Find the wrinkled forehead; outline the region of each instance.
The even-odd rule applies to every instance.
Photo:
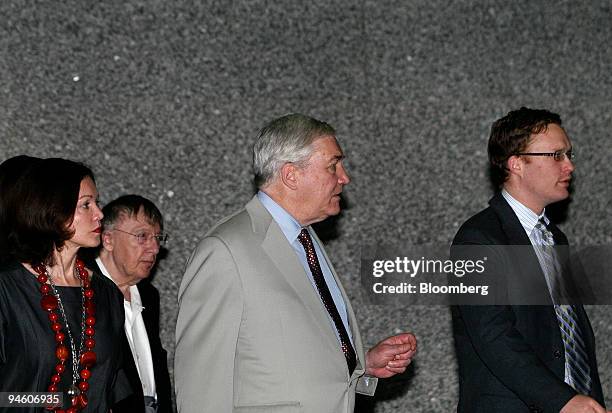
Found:
[[[315,139],[312,144],[313,154],[317,154],[321,155],[326,158],[345,157],[339,143],[336,137],[332,135],[324,135]]]

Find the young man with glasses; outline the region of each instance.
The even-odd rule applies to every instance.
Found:
[[[167,413],[171,412],[171,387],[167,364],[167,354],[161,343],[159,335],[159,314],[160,302],[159,293],[155,287],[146,281],[154,266],[161,246],[166,243],[168,236],[163,233],[163,218],[157,207],[146,198],[136,195],[124,195],[110,202],[103,209],[104,213],[102,239],[99,254],[95,261],[101,273],[112,279],[124,295],[126,346],[126,373],[134,391],[133,396],[112,407],[113,412],[152,412]]]
[[[581,302],[568,303],[560,299],[580,285],[580,279],[568,284],[572,276],[560,267],[560,249],[554,246],[568,246],[567,238],[545,214],[545,207],[569,197],[568,189],[574,169],[572,146],[558,115],[545,110],[523,108],[509,113],[493,124],[488,146],[492,177],[500,191],[490,201],[490,206],[467,221],[459,230],[453,242],[453,248],[459,251],[465,245],[479,245],[492,252],[496,245],[526,246],[515,259],[505,259],[503,266],[508,285],[517,285],[515,280],[528,280],[529,287],[523,290],[525,294],[507,291],[522,299],[533,286],[540,286],[543,292],[538,303],[501,302],[488,306],[456,306],[452,308],[454,338],[459,367],[460,393],[458,412],[538,412],[555,413],[586,412],[605,413],[602,390],[597,369],[594,335]]]

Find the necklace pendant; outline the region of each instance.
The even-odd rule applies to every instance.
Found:
[[[68,396],[72,397],[80,395],[81,392],[79,388],[74,384],[73,384],[68,388],[67,392]]]

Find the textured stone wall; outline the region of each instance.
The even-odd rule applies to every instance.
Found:
[[[177,292],[185,261],[198,240],[215,221],[241,207],[251,197],[250,147],[258,129],[268,120],[289,112],[304,112],[334,124],[347,156],[352,182],[345,192],[348,208],[335,223],[336,236],[326,246],[355,307],[365,341],[371,344],[401,328],[414,331],[420,339],[420,352],[409,373],[382,386],[375,400],[361,401],[360,412],[436,412],[453,410],[457,399],[457,381],[448,310],[444,307],[368,306],[359,283],[359,255],[362,242],[449,243],[461,222],[484,206],[492,193],[486,173],[486,142],[492,121],[519,106],[543,107],[561,113],[578,154],[573,199],[562,227],[573,243],[602,244],[612,242],[610,177],[611,173],[612,11],[608,0],[586,1],[371,1],[193,1],[82,0],[50,1],[3,0],[0,4],[0,160],[22,153],[43,157],[58,156],[82,161],[93,167],[103,202],[125,193],[139,193],[154,200],[163,211],[172,240],[153,282],[162,290],[162,339],[172,356]],[[609,307],[590,307],[589,312],[598,341],[600,371],[608,403],[612,403],[612,318]]]

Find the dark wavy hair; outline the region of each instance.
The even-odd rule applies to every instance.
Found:
[[[13,187],[13,195],[8,206],[8,212],[14,220],[8,235],[7,257],[14,260],[31,264],[42,263],[50,265],[54,265],[53,252],[63,247],[66,241],[72,237],[73,233],[70,229],[74,216],[79,194],[81,181],[87,177],[94,179],[93,172],[84,164],[60,158],[48,158],[40,161],[31,166]]]
[[[501,187],[507,179],[509,174],[506,164],[509,157],[524,151],[528,144],[531,136],[544,132],[550,124],[562,125],[562,120],[558,114],[542,109],[532,109],[525,107],[521,107],[520,109],[512,111],[503,117],[493,123],[488,144],[488,155],[490,164],[491,176],[493,182],[497,187]]]
[[[0,263],[7,261],[8,237],[15,220],[13,214],[14,210],[11,206],[13,203],[12,199],[16,194],[14,188],[19,182],[23,175],[37,162],[41,161],[41,159],[24,155],[20,155],[5,160],[0,165]]]

